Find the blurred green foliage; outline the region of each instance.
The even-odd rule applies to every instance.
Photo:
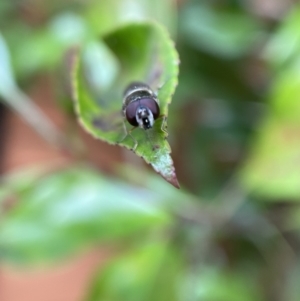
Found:
[[[174,1],[127,0],[123,1],[25,1],[0,3],[0,24],[1,32],[0,49],[0,94],[3,99],[12,97],[4,82],[17,83],[24,91],[35,80],[35,76],[47,74],[56,78],[62,78],[62,62],[68,49],[74,45],[93,44],[85,59],[92,65],[107,49],[99,41],[99,36],[134,21],[152,19],[165,26],[171,33],[181,60],[179,85],[169,109],[169,133],[178,177],[184,189],[178,191],[144,168],[122,165],[112,178],[90,167],[93,162],[84,162],[50,174],[43,169],[24,171],[15,175],[3,175],[0,191],[0,259],[4,262],[34,266],[37,262],[57,261],[102,243],[118,246],[122,251],[112,257],[104,268],[99,269],[86,295],[87,300],[209,300],[213,301],[256,300],[295,301],[299,299],[300,247],[300,122],[300,54],[300,8],[298,3],[273,4],[272,10],[265,9],[267,1],[206,1],[194,0],[178,1],[177,8]],[[94,89],[104,80],[113,81],[122,71],[117,57],[112,57],[108,64],[98,68],[106,68],[110,78],[103,77],[103,72],[94,72]],[[65,81],[58,81],[55,89],[60,89],[62,111],[69,96]]]

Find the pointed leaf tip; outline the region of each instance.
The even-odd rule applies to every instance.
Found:
[[[177,178],[175,173],[174,172],[174,177],[168,180],[168,182],[174,186],[175,188],[180,189],[180,186]]]

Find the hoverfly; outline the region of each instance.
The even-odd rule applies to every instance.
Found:
[[[156,119],[162,117],[164,118],[161,129],[167,134],[166,130],[164,129],[165,119],[166,116],[160,115],[160,111],[159,102],[156,93],[153,92],[149,85],[141,82],[132,82],[125,90],[122,108],[123,117],[127,120],[129,124],[133,125],[135,127],[129,132],[128,132],[124,122],[124,128],[126,132],[126,136],[129,134],[135,142],[133,149],[134,151],[138,144],[136,140],[131,136],[131,131],[137,127],[139,127],[147,131],[147,130],[152,128]]]

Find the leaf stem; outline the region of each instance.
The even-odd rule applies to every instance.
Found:
[[[4,99],[7,105],[10,107],[22,117],[39,135],[49,143],[57,148],[61,148],[63,144],[63,137],[51,120],[47,117],[41,109],[37,106],[34,103],[26,94],[17,87],[9,92]]]

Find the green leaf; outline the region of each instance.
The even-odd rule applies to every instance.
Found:
[[[101,0],[103,1],[93,0],[84,12],[85,19],[89,22],[91,29],[95,31],[100,35],[107,33],[127,22],[139,21],[143,21],[151,19],[156,21],[166,26],[171,33],[176,33],[176,27],[175,23],[176,19],[176,5],[174,5],[174,0],[121,0],[123,1],[115,0]]]
[[[299,32],[300,20],[300,7],[295,5],[285,17],[282,22],[279,23],[279,27],[277,31],[272,35],[269,41],[266,46],[264,53],[264,58],[272,64],[272,66],[279,68],[283,68],[295,64],[294,60],[299,56],[300,46],[300,36]]]
[[[299,100],[300,88],[300,77],[299,68],[296,62],[291,64],[289,68],[280,73],[277,77],[270,92],[270,111],[263,122],[259,125],[259,131],[253,142],[252,150],[242,172],[242,179],[247,189],[257,194],[269,199],[282,201],[282,199],[299,201],[300,191],[300,170],[299,166],[300,146],[300,104]]]
[[[88,301],[104,300],[117,301],[146,301],[155,300],[160,301],[175,300],[180,300],[179,295],[179,288],[183,263],[181,258],[174,249],[169,246],[164,242],[152,242],[141,246],[118,258],[113,260],[100,270],[96,278],[89,294]]]
[[[299,64],[300,60],[299,51],[300,47],[299,22],[299,9],[291,11],[283,21],[279,29],[272,37],[266,48],[265,54],[265,59],[272,63],[277,69],[276,75],[273,81],[269,95],[269,112],[266,116],[264,121],[259,125],[259,131],[253,141],[253,145],[247,162],[242,171],[242,179],[247,189],[258,195],[274,201],[291,200],[299,201],[300,191],[300,170],[299,166],[300,150],[300,104],[299,100],[300,88],[300,79]]]
[[[10,36],[18,35],[18,39],[12,41],[12,55],[13,63],[18,78],[24,78],[28,80],[29,77],[38,72],[55,69],[62,61],[65,53],[72,45],[82,43],[89,39],[89,29],[85,21],[80,16],[70,12],[55,15],[50,21],[43,26],[39,26],[38,28],[30,29],[24,26],[11,29]]]
[[[94,243],[113,241],[132,237],[138,239],[153,231],[169,226],[171,219],[163,210],[161,197],[157,194],[146,189],[138,189],[115,180],[104,177],[92,170],[81,167],[63,171],[35,181],[33,185],[27,186],[25,190],[20,190],[14,196],[18,200],[17,204],[2,217],[0,223],[0,259],[15,262],[28,263],[49,260],[73,254]]]
[[[170,153],[171,149],[166,139],[166,133],[162,130],[163,122],[166,128],[165,120],[168,115],[168,107],[177,84],[178,68],[179,59],[173,43],[164,27],[154,22],[140,22],[127,24],[111,32],[104,37],[102,42],[106,44],[107,48],[101,62],[99,56],[93,68],[103,68],[103,73],[107,72],[108,78],[114,78],[115,68],[104,68],[108,66],[117,66],[114,62],[116,57],[121,70],[114,82],[109,88],[106,81],[105,87],[99,92],[89,78],[91,73],[90,64],[86,64],[86,49],[82,50],[80,54],[74,56],[72,78],[76,110],[80,121],[84,128],[95,137],[112,144],[118,144],[129,149],[136,147],[134,152],[148,163],[169,182],[175,186],[179,187]],[[121,113],[123,93],[126,87],[133,81],[140,81],[148,83],[155,92],[157,90],[161,114],[166,118],[158,118],[153,128],[147,131],[139,128],[134,129],[129,136],[123,126],[125,125],[128,133],[132,128],[124,120]],[[99,77],[97,83],[101,86],[101,78]]]
[[[300,127],[290,123],[281,123],[273,119],[265,122],[261,127],[261,131],[254,141],[254,145],[251,153],[242,172],[242,179],[246,188],[254,193],[263,197],[274,201],[291,200],[299,201],[300,191],[300,178],[299,159],[300,141],[299,137],[300,133]]]
[[[192,296],[194,300],[206,300],[211,301],[215,300],[230,301],[254,301],[262,300],[255,278],[251,276],[251,271],[245,273],[234,270],[230,271],[217,267],[209,266],[211,267],[201,266],[199,272],[188,275],[183,278],[185,290],[183,291],[185,298],[182,300],[187,300]]]
[[[181,14],[180,23],[181,34],[188,43],[196,48],[224,58],[232,59],[237,58],[248,53],[258,41],[260,30],[260,26],[257,21],[245,14],[240,13],[236,11],[230,11],[218,10],[200,1],[190,1]]]

